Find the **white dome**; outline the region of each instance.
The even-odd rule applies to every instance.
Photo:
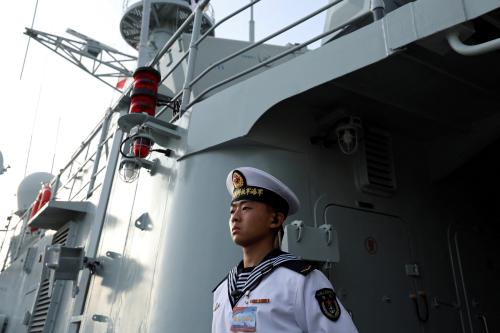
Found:
[[[41,188],[41,184],[51,181],[55,177],[51,174],[46,172],[36,172],[25,177],[18,187],[17,193],[18,209],[16,213],[17,215],[21,215],[27,210],[37,197],[38,193]]]

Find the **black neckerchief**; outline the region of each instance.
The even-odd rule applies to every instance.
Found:
[[[283,263],[291,261],[300,261],[300,259],[295,256],[277,249],[274,249],[253,269],[245,284],[244,288],[241,290],[237,290],[236,286],[238,271],[243,270],[243,260],[238,265],[233,267],[230,271],[227,278],[228,282],[228,296],[232,306],[233,307],[246,292],[255,289],[266,275],[270,274],[273,270],[281,266]]]

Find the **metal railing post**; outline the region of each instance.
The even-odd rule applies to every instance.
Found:
[[[99,166],[102,151],[104,143],[107,138],[108,129],[111,117],[113,113],[111,109],[109,109],[103,121],[101,128],[101,135],[99,140],[97,149],[94,162],[89,185],[86,197],[88,199],[92,195],[94,188],[95,181],[97,177],[97,173]]]
[[[383,0],[372,0],[370,5],[370,9],[372,13],[373,17],[373,18],[375,21],[379,20],[383,18],[385,14],[385,4]]]
[[[186,106],[188,105],[190,101],[191,89],[192,87],[190,83],[193,78],[198,48],[197,41],[200,35],[201,31],[201,24],[203,15],[202,8],[210,1],[204,1],[196,7],[192,33],[191,38],[189,50],[188,65],[183,88],[183,92],[181,106],[180,110],[181,114],[186,110]]]
[[[292,23],[260,40],[249,45],[217,61],[206,68],[189,83],[193,85],[202,78],[209,72],[213,69],[222,64],[250,50],[254,49],[260,45],[287,31],[304,22],[324,11],[345,0],[336,0],[305,16],[296,22]],[[197,42],[199,43],[203,40],[201,39]],[[250,4],[255,4],[256,0],[254,2]]]
[[[55,178],[52,184],[52,194],[50,200],[56,200],[58,194],[60,182],[61,172],[62,174],[62,168]]]
[[[119,128],[114,131],[112,147],[110,153],[102,187],[95,213],[94,221],[90,225],[90,229],[88,233],[88,240],[85,249],[87,257],[96,257],[102,235],[102,229],[106,219],[108,205],[111,198],[111,193],[120,156],[120,147],[124,132]],[[73,307],[73,317],[77,317],[85,314],[85,303],[90,289],[91,275],[87,269],[81,276],[79,284],[80,290],[75,299]],[[76,332],[77,328],[73,324],[68,330],[68,332]],[[122,109],[119,116],[126,114],[128,110]]]
[[[252,43],[256,42],[255,41],[255,28],[254,13],[254,9],[253,4],[250,8],[250,12],[249,31],[249,41]]]

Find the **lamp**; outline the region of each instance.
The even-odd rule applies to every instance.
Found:
[[[338,146],[343,153],[347,155],[350,155],[356,152],[358,148],[359,138],[361,131],[362,127],[360,118],[356,116],[349,116],[348,118],[340,121],[335,128],[335,132],[337,137]]]

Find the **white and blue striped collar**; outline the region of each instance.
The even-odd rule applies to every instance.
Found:
[[[243,268],[243,262],[241,262],[236,266],[231,269],[228,275],[228,296],[233,307],[245,293],[256,288],[261,281],[263,277],[270,273],[281,265],[286,262],[300,260],[300,259],[291,254],[275,249],[266,256],[259,265],[256,266],[248,277],[242,290],[237,290],[238,267]]]

